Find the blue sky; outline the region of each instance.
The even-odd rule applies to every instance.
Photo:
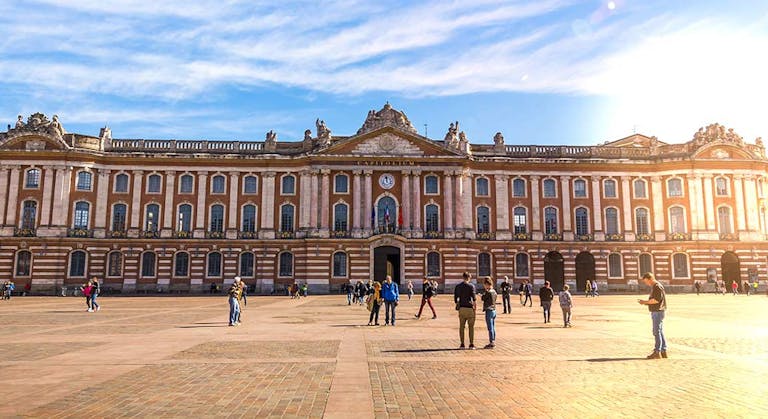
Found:
[[[640,132],[668,142],[686,142],[699,127],[714,122],[724,123],[752,142],[756,136],[768,137],[768,119],[765,102],[768,92],[768,1],[617,1],[540,0],[535,2],[478,0],[468,1],[375,2],[350,0],[327,1],[147,0],[44,0],[0,2],[0,120],[5,124],[37,111],[58,115],[67,131],[96,135],[101,126],[110,125],[115,138],[165,138],[263,140],[266,132],[274,129],[281,140],[298,140],[319,116],[337,135],[351,135],[359,128],[369,109],[379,109],[387,101],[406,113],[419,131],[441,139],[451,121],[458,120],[472,143],[489,143],[499,130],[511,144],[594,144]]]

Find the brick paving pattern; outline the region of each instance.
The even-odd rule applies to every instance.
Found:
[[[213,359],[223,357],[231,359],[248,359],[255,358],[270,359],[279,358],[283,359],[304,358],[336,358],[340,341],[238,341],[232,342],[222,341],[204,343],[173,355],[173,359]]]

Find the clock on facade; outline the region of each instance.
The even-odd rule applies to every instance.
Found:
[[[382,174],[379,178],[379,183],[382,188],[386,189],[390,189],[394,186],[395,182],[395,181],[394,177],[390,174],[388,173],[384,173],[386,174]]]

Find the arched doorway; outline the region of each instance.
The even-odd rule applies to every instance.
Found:
[[[577,255],[575,260],[576,268],[576,280],[577,292],[585,291],[587,279],[595,279],[595,260],[593,255],[587,251],[582,251]]]
[[[562,290],[564,283],[564,261],[562,256],[559,252],[551,251],[545,256],[544,261],[545,280],[550,282],[552,288],[556,293]]]
[[[390,246],[382,246],[374,248],[373,269],[374,275],[373,279],[376,281],[383,282],[386,276],[390,275],[395,283],[400,283],[401,261],[400,249],[398,247]]]
[[[737,255],[734,253],[729,251],[724,253],[721,258],[721,266],[722,278],[725,284],[727,290],[731,290],[731,282],[736,281],[741,287],[740,266],[740,262]]]

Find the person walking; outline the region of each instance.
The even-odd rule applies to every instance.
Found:
[[[384,301],[385,309],[385,325],[395,326],[396,314],[396,307],[399,302],[399,291],[398,284],[393,282],[391,276],[387,275],[384,283],[381,289],[381,294]]]
[[[97,277],[94,276],[91,281],[92,286],[91,293],[91,306],[92,310],[96,311],[100,311],[100,306],[97,301],[97,297],[99,296],[100,292],[100,283]]]
[[[239,323],[240,306],[239,302],[242,290],[240,284],[240,277],[235,277],[234,281],[230,288],[228,292],[228,300],[230,308],[229,321],[229,326],[237,326],[241,323]]]
[[[544,323],[550,323],[551,305],[554,298],[554,293],[550,285],[550,281],[545,281],[544,285],[539,291],[540,303],[543,309],[544,319]]]
[[[700,295],[701,285],[701,284],[699,280],[695,280],[694,282],[694,286],[696,294],[696,295]]]
[[[350,283],[345,283],[344,286],[344,291],[346,292],[348,305],[350,305],[353,303],[355,287]]]
[[[654,349],[652,353],[645,358],[649,359],[667,358],[667,348],[666,341],[663,330],[663,323],[665,316],[665,311],[667,307],[665,294],[665,290],[662,284],[656,280],[655,276],[651,273],[645,273],[642,278],[645,284],[652,288],[648,300],[638,299],[638,303],[647,306],[652,318],[652,331],[654,338]]]
[[[532,301],[533,303],[532,296],[533,288],[531,283],[530,282],[526,280],[524,284],[524,288],[525,298],[523,305],[524,307],[530,300],[530,305],[528,306],[532,307]]]
[[[585,283],[585,297],[590,297],[592,294],[592,284],[590,279],[587,279]]]
[[[379,313],[382,302],[381,293],[381,284],[378,282],[373,282],[369,292],[370,296],[369,294],[367,305],[368,309],[370,312],[368,326],[374,325],[379,326]]]
[[[738,293],[738,285],[736,281],[734,280],[733,280],[731,285],[732,291],[732,293],[735,297]]]
[[[410,301],[412,298],[414,294],[414,288],[413,284],[411,280],[408,280],[407,283],[407,288],[408,300]]]
[[[598,288],[598,284],[595,279],[592,279],[591,282],[591,292],[593,297],[598,297],[599,295]]]
[[[89,282],[82,285],[80,289],[81,289],[86,300],[87,310],[87,312],[93,312],[93,310],[91,304],[91,299],[92,285],[90,281]]]
[[[10,300],[15,289],[15,283],[11,280],[10,280],[6,282],[4,293],[4,297],[6,300]]]
[[[569,291],[569,285],[565,284],[562,291],[560,292],[558,297],[560,306],[563,313],[564,328],[572,327],[571,324],[572,297]]]
[[[472,276],[467,272],[463,272],[463,282],[457,285],[454,289],[454,301],[458,312],[459,324],[460,349],[465,349],[465,325],[467,326],[469,338],[469,349],[474,350],[474,330],[476,307],[476,297],[475,288],[469,283]]]
[[[520,304],[524,306],[524,299],[525,285],[525,281],[523,282],[521,282],[518,288],[518,292],[520,301]]]
[[[743,291],[748,297],[751,293],[751,287],[747,280],[743,281],[742,286]]]
[[[432,319],[436,319],[437,315],[431,300],[436,292],[432,284],[429,280],[425,278],[423,283],[422,292],[422,299],[419,311],[415,316],[418,319],[421,315],[425,304],[428,304],[433,314]]]
[[[502,294],[503,308],[503,314],[511,313],[511,309],[510,296],[512,288],[512,285],[510,284],[507,276],[504,276],[504,281],[500,285],[500,289]]]
[[[493,286],[493,281],[491,277],[486,277],[483,284],[484,284],[485,291],[482,296],[483,308],[484,313],[489,336],[489,344],[484,347],[486,349],[491,349],[495,347],[496,333],[495,329],[496,309],[495,305],[496,305],[497,294]]]

